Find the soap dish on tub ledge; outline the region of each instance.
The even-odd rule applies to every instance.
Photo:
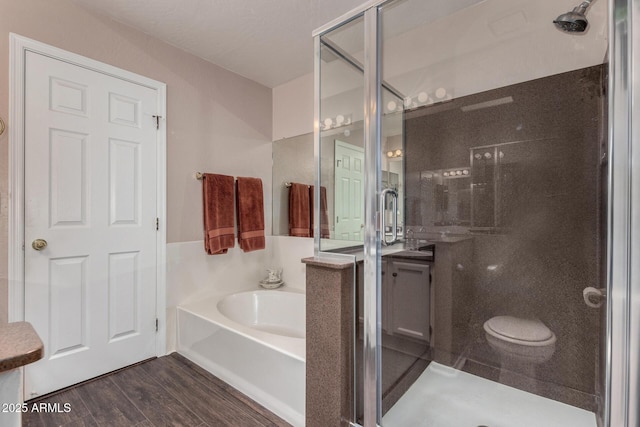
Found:
[[[273,281],[269,281],[268,279],[264,279],[259,281],[260,286],[266,289],[275,289],[283,285],[285,281],[281,280]]]

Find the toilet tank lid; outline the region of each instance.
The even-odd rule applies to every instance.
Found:
[[[525,319],[512,316],[497,316],[490,319],[486,322],[486,326],[496,333],[509,338],[525,341],[536,342],[545,341],[551,339],[554,335],[550,329],[539,320],[535,319]]]

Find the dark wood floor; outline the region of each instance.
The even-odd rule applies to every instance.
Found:
[[[178,354],[173,353],[70,388],[56,394],[28,402],[30,408],[36,403],[60,404],[58,413],[32,412],[23,414],[23,426],[63,426],[67,427],[94,426],[124,427],[135,426],[182,426],[193,427],[208,426],[212,427],[225,426],[241,427],[264,426],[290,426],[286,422],[235,389]],[[70,404],[71,411],[64,413],[64,404]],[[56,408],[55,404],[48,408]]]

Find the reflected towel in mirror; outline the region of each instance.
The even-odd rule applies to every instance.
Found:
[[[262,180],[258,178],[238,177],[236,188],[237,217],[238,237],[239,246],[244,252],[248,252],[263,249],[265,248],[264,221],[264,209]]]
[[[311,237],[311,214],[310,193],[309,186],[305,184],[295,183],[291,183],[289,190],[289,235],[299,237]]]

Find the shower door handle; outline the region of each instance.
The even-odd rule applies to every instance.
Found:
[[[382,236],[381,243],[386,246],[394,243],[398,240],[397,225],[397,202],[398,194],[395,190],[391,189],[384,189],[380,195],[380,203],[379,210],[381,217],[381,232]],[[392,237],[390,241],[386,241],[386,203],[387,195],[390,195],[392,198]]]

